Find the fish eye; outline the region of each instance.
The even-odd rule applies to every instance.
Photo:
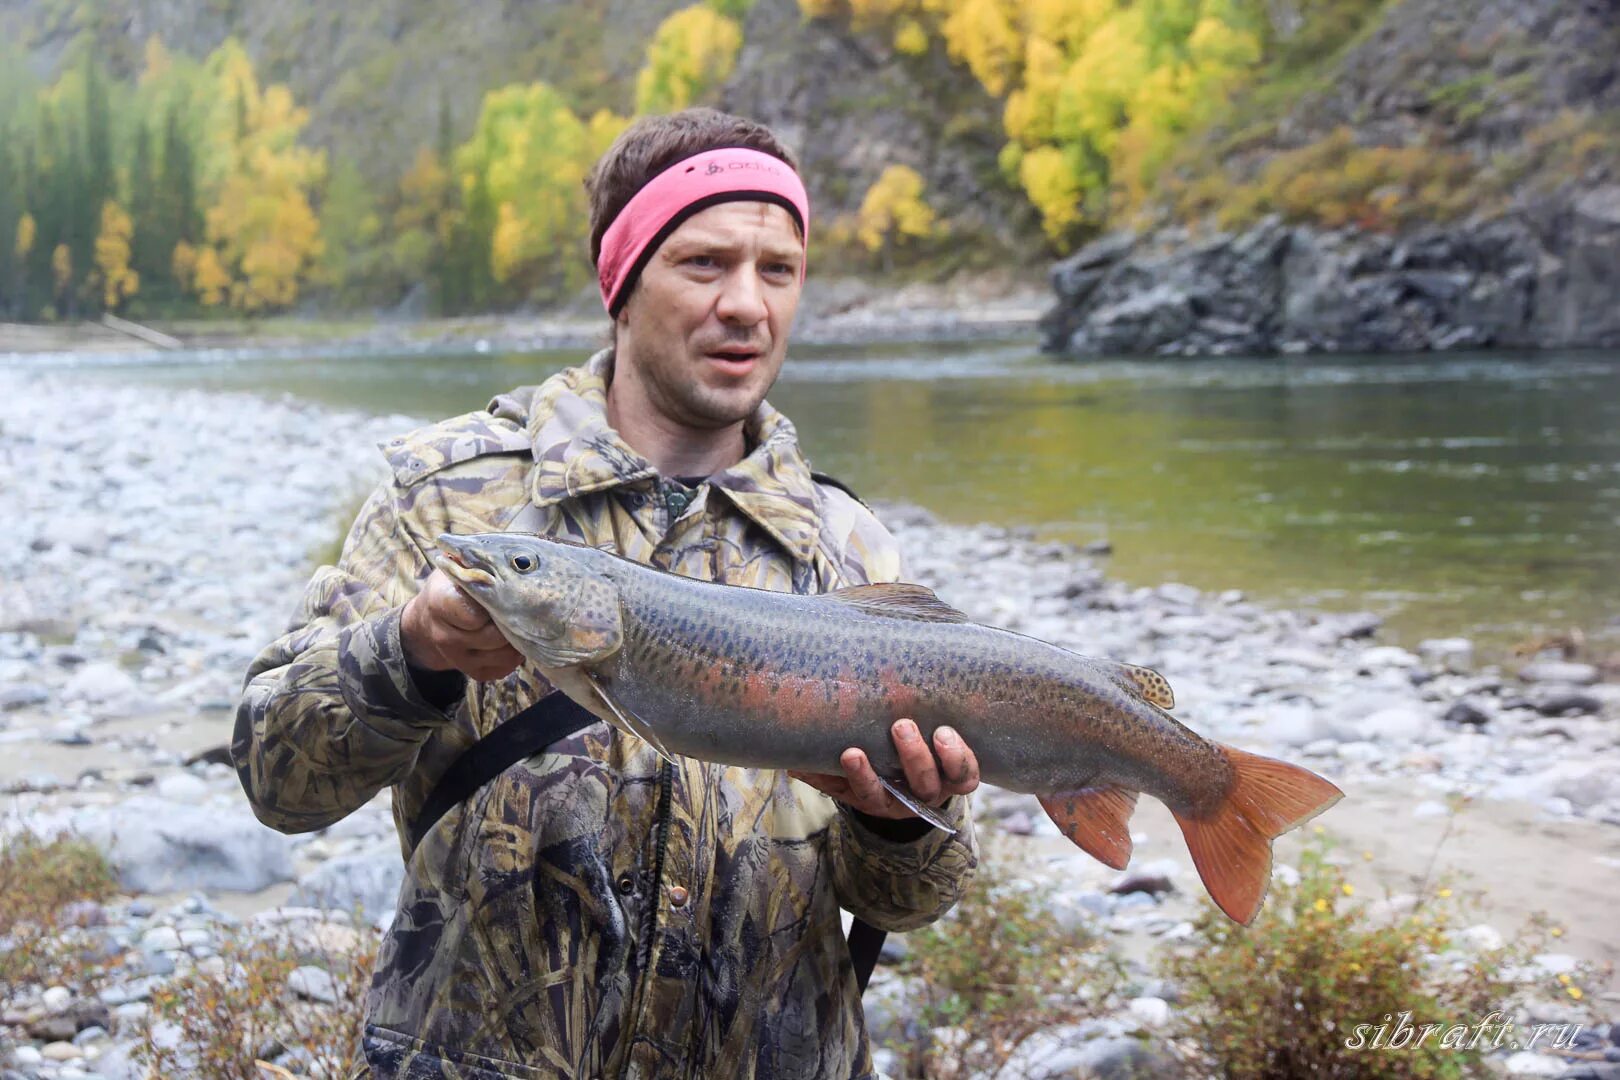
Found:
[[[526,573],[531,571],[536,567],[536,561],[532,556],[525,554],[520,554],[512,557],[510,561],[513,568],[520,573]]]

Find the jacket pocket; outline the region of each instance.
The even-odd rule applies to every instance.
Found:
[[[378,1025],[367,1024],[364,1031],[363,1046],[371,1080],[551,1080],[564,1074],[433,1044]]]

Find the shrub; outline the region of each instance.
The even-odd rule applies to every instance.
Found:
[[[984,843],[976,877],[951,913],[938,922],[908,935],[909,952],[903,972],[916,977],[920,995],[918,1019],[923,1028],[956,1027],[966,1032],[959,1052],[951,1056],[965,1075],[999,1067],[1022,1039],[1040,1029],[1099,1015],[1118,1002],[1125,971],[1097,933],[1054,919],[1051,910],[1052,886],[1034,883],[1023,860],[1001,848]],[[936,1061],[932,1075],[941,1075]]]
[[[48,840],[26,832],[8,838],[0,848],[0,1005],[10,1002],[28,986],[64,985],[80,991],[93,981],[99,970],[93,941],[64,923],[64,907],[77,901],[103,901],[117,892],[117,878],[101,853],[90,842],[65,833]]]
[[[1355,899],[1341,869],[1329,861],[1331,843],[1321,838],[1304,851],[1297,885],[1278,878],[1263,912],[1251,927],[1236,926],[1207,903],[1197,924],[1193,949],[1168,957],[1164,971],[1183,988],[1183,1008],[1177,1012],[1181,1031],[1197,1048],[1213,1075],[1254,1080],[1291,1080],[1302,1075],[1329,1079],[1463,1077],[1477,1073],[1491,1040],[1488,1032],[1477,1049],[1443,1047],[1439,1031],[1413,1049],[1349,1048],[1359,1032],[1366,1047],[1376,1026],[1409,1013],[1412,1027],[1432,1023],[1450,1027],[1482,1020],[1496,1010],[1510,1016],[1520,987],[1512,969],[1538,950],[1542,935],[1536,929],[1496,952],[1475,954],[1458,947],[1451,929],[1457,903],[1452,889],[1442,885],[1404,917],[1389,921],[1376,920]]]
[[[214,963],[203,961],[153,994],[153,1009],[139,1054],[154,1076],[186,1076],[204,1080],[237,1080],[244,1077],[305,1077],[335,1080],[352,1075],[356,1068],[364,998],[375,960],[376,937],[365,930],[334,944],[329,931],[346,929],[339,924],[325,923],[328,936],[318,941],[300,941],[286,928],[270,935],[226,941]],[[329,1002],[299,1001],[289,988],[288,979],[299,968],[319,968]]]

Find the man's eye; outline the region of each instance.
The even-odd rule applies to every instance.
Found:
[[[701,269],[713,268],[718,265],[713,256],[705,255],[694,255],[687,259],[688,264]]]
[[[790,264],[779,262],[767,264],[764,269],[766,273],[779,276],[785,276],[795,274],[795,268]]]

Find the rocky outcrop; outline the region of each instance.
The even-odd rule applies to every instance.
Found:
[[[1440,350],[1497,346],[1552,347],[1620,345],[1620,183],[1583,192],[1563,205],[1457,226],[1428,228],[1404,236],[1288,225],[1273,216],[1242,232],[1198,235],[1184,228],[1167,229],[1145,239],[1130,233],[1110,234],[1055,265],[1050,276],[1058,302],[1042,319],[1045,348],[1078,356],[1103,354],[1214,355],[1265,352],[1364,352]]]

